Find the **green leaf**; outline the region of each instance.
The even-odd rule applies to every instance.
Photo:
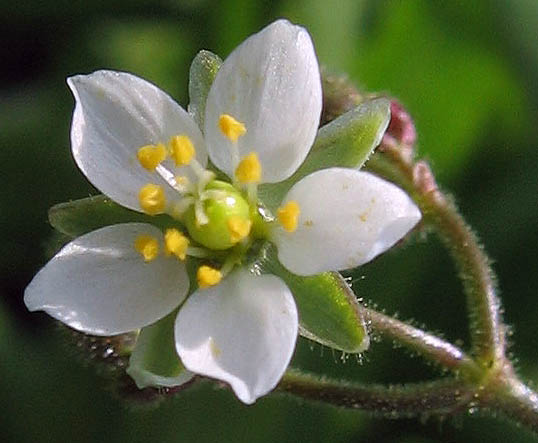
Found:
[[[298,276],[287,271],[279,262],[276,256],[276,248],[268,242],[261,249],[258,260],[253,264],[253,268],[266,274],[273,274],[281,278],[293,293],[299,311],[300,327],[300,335],[327,346],[349,353],[358,353],[367,349],[369,345],[369,339],[361,309],[355,295],[340,274],[333,272],[329,272],[307,277]]]
[[[285,181],[274,184],[264,184],[259,187],[259,195],[261,200],[271,209],[275,210],[290,188],[299,180],[309,174],[318,170],[333,167],[361,168],[380,141],[390,121],[390,101],[384,98],[378,98],[363,103],[332,121],[320,129],[311,150],[303,163],[295,173]]]
[[[76,237],[105,226],[122,223],[136,222],[149,223],[161,228],[176,227],[182,226],[177,221],[166,215],[151,216],[124,208],[103,195],[99,195],[91,197],[58,204],[49,209],[49,222],[56,229],[62,233],[72,237]]]
[[[223,61],[216,55],[206,50],[202,50],[194,58],[190,68],[189,77],[189,94],[190,102],[188,106],[188,110],[193,116],[203,133],[204,126],[205,107],[208,93],[218,71]]]
[[[167,387],[178,386],[191,380],[194,374],[186,370],[178,356],[175,349],[174,328],[177,310],[173,312],[159,321],[141,330],[129,361],[129,365],[126,371],[134,380],[138,388],[142,389],[146,387]]]

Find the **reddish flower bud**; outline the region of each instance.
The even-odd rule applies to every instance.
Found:
[[[399,143],[407,145],[413,145],[416,140],[416,130],[412,118],[403,106],[395,100],[392,100],[390,105],[391,113],[391,119],[386,134]]]

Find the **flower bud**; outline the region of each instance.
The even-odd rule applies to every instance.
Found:
[[[385,135],[382,144],[391,144],[394,142],[410,146],[414,145],[416,141],[416,130],[412,118],[405,108],[398,102],[396,100],[392,100],[390,105],[391,115],[391,119]]]

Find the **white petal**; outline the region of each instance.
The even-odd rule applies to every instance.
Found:
[[[73,155],[79,167],[91,182],[102,192],[120,204],[139,211],[138,192],[147,182],[164,185],[169,199],[178,199],[177,194],[158,173],[145,170],[137,161],[137,151],[142,146],[161,142],[166,144],[173,135],[184,134],[190,137],[196,148],[198,161],[204,165],[207,161],[207,155],[201,133],[191,116],[164,92],[152,84],[131,74],[111,71],[98,71],[88,75],[79,75],[68,78],[67,82],[73,93],[76,101],[71,130],[71,139]],[[183,173],[175,170],[171,161],[167,160],[163,165],[172,170],[172,174]]]
[[[313,275],[324,271],[348,269],[364,264],[391,247],[409,231],[421,219],[421,213],[406,193],[396,186],[369,173],[345,168],[330,168],[313,173],[296,183],[290,190],[283,203],[295,200],[301,206],[297,230],[291,234],[278,227],[273,231],[273,238],[278,248],[278,257],[282,264],[292,272],[299,275]]]
[[[210,90],[206,106],[205,129],[206,142],[211,160],[221,170],[232,176],[234,166],[231,159],[231,142],[224,137],[217,126],[220,114],[229,114],[246,126],[247,132],[237,142],[241,158],[253,151],[257,151],[262,167],[262,182],[278,182],[292,175],[305,158],[313,142],[319,124],[322,102],[321,84],[318,64],[310,36],[304,28],[293,25],[285,20],[278,20],[243,42],[223,63]]]
[[[34,278],[25,291],[24,301],[30,311],[42,310],[71,327],[90,334],[107,336],[135,330],[155,322],[176,308],[186,296],[189,286],[185,265],[174,258],[161,255],[147,264],[133,246],[138,235],[150,235],[159,239],[162,248],[163,241],[161,231],[152,225],[135,223],[129,223],[105,227],[82,236],[65,246]]]
[[[191,371],[227,382],[241,401],[250,404],[274,388],[282,376],[292,356],[298,331],[298,317],[294,299],[284,282],[277,277],[269,275],[256,276],[244,270],[233,272],[219,284],[211,288],[196,291],[181,308],[176,321],[176,347],[183,364]]]

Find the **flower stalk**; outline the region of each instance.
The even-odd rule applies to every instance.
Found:
[[[495,277],[488,258],[473,232],[459,213],[453,201],[440,190],[427,163],[423,161],[414,162],[407,145],[387,144],[369,160],[366,168],[406,189],[423,212],[423,224],[436,231],[443,240],[458,268],[467,299],[472,342],[471,353],[467,354],[457,347],[431,334],[369,308],[364,308],[371,329],[419,353],[425,358],[454,373],[455,377],[450,377],[431,382],[393,386],[360,385],[288,371],[279,388],[295,395],[349,408],[361,409],[392,418],[435,415],[440,416],[479,409],[494,414],[502,414],[538,434],[538,394],[520,380],[506,354],[506,327],[502,321],[500,302],[496,294]]]
[[[426,359],[444,368],[449,369],[463,376],[463,378],[471,378],[478,375],[480,370],[472,358],[467,355],[463,350],[439,337],[370,308],[364,308],[366,318],[372,330],[377,333],[396,341],[401,345],[406,347],[412,351],[418,353]]]
[[[500,313],[500,302],[496,294],[496,285],[490,261],[473,232],[459,213],[453,201],[438,188],[432,172],[425,161],[414,162],[400,151],[397,146],[389,146],[380,154],[373,156],[367,167],[382,175],[388,175],[409,192],[423,213],[425,225],[434,229],[440,236],[451,253],[464,286],[471,326],[472,354],[477,357],[477,361],[486,367],[492,366],[493,361],[503,359],[506,345],[505,332]]]
[[[475,396],[473,386],[461,380],[454,378],[450,378],[429,382],[384,386],[385,385],[350,383],[302,373],[294,370],[288,370],[279,385],[279,390],[301,397],[342,407],[365,410],[377,415],[392,418],[427,417],[433,415],[444,415],[465,409],[467,404]]]

